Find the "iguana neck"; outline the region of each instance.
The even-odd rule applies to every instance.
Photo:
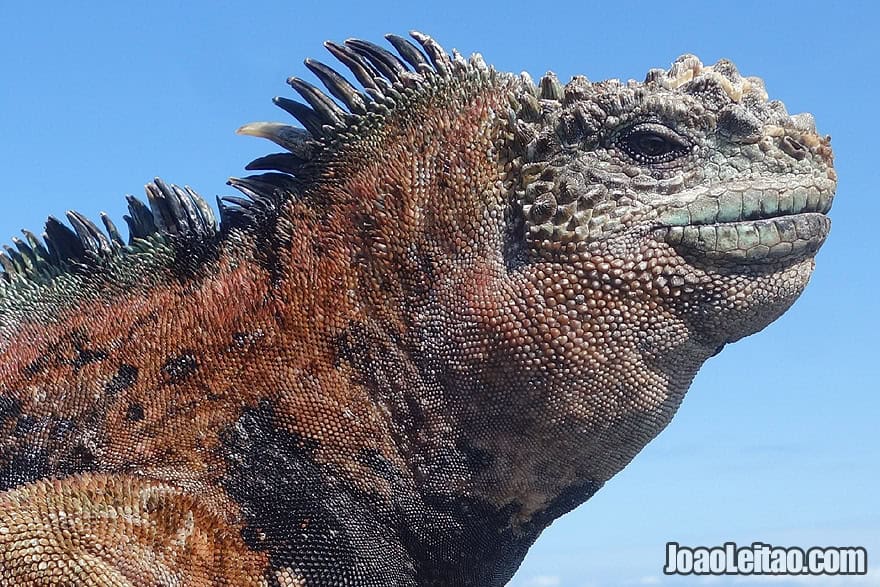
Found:
[[[316,188],[290,200],[272,229],[270,250],[279,251],[272,259],[260,259],[274,279],[272,294],[278,336],[258,354],[261,362],[283,361],[289,379],[283,392],[268,387],[265,401],[245,408],[236,425],[220,434],[228,469],[223,484],[234,500],[242,504],[247,540],[257,550],[265,543],[277,568],[296,563],[329,534],[337,538],[336,560],[327,562],[338,580],[360,585],[502,585],[512,575],[539,532],[556,515],[513,526],[514,506],[500,506],[468,492],[478,472],[479,451],[453,432],[464,389],[452,390],[454,360],[436,341],[451,333],[439,331],[437,298],[445,286],[448,265],[466,265],[499,253],[507,172],[498,154],[508,100],[506,87],[499,85],[490,91],[475,82],[473,88],[451,83],[430,94],[409,97],[414,103],[336,148],[334,163],[314,169]],[[557,516],[586,498],[561,498]],[[597,486],[588,482],[572,493],[592,494]],[[287,533],[291,526],[304,529],[291,541]],[[322,198],[323,208],[312,205],[314,198]]]

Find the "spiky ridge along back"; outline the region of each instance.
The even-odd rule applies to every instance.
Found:
[[[219,247],[220,238],[232,231],[269,225],[276,218],[284,201],[300,193],[304,180],[311,176],[316,158],[330,147],[340,134],[355,127],[366,116],[384,116],[394,108],[407,88],[417,88],[432,76],[448,77],[460,74],[472,67],[486,69],[478,55],[467,63],[456,51],[451,56],[429,36],[412,31],[418,46],[401,37],[389,34],[385,37],[397,51],[396,55],[368,41],[352,39],[340,44],[326,41],[325,46],[354,76],[364,89],[359,90],[337,71],[318,61],[307,59],[305,64],[345,109],[320,89],[299,78],[292,77],[287,81],[306,103],[276,96],[273,102],[300,121],[305,130],[280,123],[256,123],[243,126],[238,133],[270,139],[287,151],[258,158],[246,166],[246,170],[269,171],[260,175],[229,180],[229,184],[241,192],[245,197],[228,196],[217,199],[220,216],[219,224],[206,200],[190,188],[167,184],[158,178],[146,186],[147,203],[133,196],[127,196],[128,214],[124,216],[129,234],[127,243],[112,220],[104,212],[100,216],[104,229],[78,212],[70,211],[66,215],[70,226],[53,217],[48,218],[42,237],[23,229],[24,239],[16,238],[0,252],[0,296],[12,283],[40,281],[77,269],[86,270],[109,259],[147,250],[160,243],[166,245],[197,240],[202,247]]]

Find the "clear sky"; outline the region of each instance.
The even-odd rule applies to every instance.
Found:
[[[680,53],[694,52],[707,62],[730,57],[744,73],[764,77],[771,96],[783,100],[792,112],[813,111],[821,131],[832,134],[840,180],[830,239],[820,253],[812,284],[791,311],[761,333],[729,347],[704,366],[671,426],[589,502],[554,524],[536,543],[511,585],[517,587],[700,584],[698,580],[662,576],[666,541],[712,546],[729,540],[790,546],[861,545],[868,548],[872,576],[859,578],[775,580],[776,585],[880,585],[880,560],[878,343],[878,182],[878,12],[872,3],[792,2],[604,2],[448,2],[419,5],[375,0],[349,5],[332,2],[175,2],[155,0],[148,2],[37,3],[4,1],[0,10],[0,201],[0,237],[6,240],[22,228],[40,229],[46,216],[74,208],[94,218],[101,209],[121,220],[125,193],[137,193],[154,175],[193,187],[206,196],[231,193],[225,178],[242,173],[245,162],[274,150],[271,144],[232,134],[244,122],[287,118],[269,102],[273,94],[292,95],[283,80],[293,74],[312,79],[301,60],[309,55],[333,63],[320,42],[355,36],[381,42],[383,33],[420,29],[467,55],[477,50],[498,69],[529,72],[535,77],[552,68],[563,80],[580,73],[592,78],[641,78],[650,67],[666,66]],[[706,582],[720,585],[760,584],[769,580],[726,577]]]

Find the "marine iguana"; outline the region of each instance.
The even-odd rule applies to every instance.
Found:
[[[0,582],[19,585],[246,585],[323,586],[502,585],[511,577],[533,541],[550,522],[585,501],[670,422],[699,366],[726,344],[759,331],[785,311],[805,288],[824,237],[836,181],[829,138],[818,135],[810,114],[789,116],[780,101],[769,101],[761,79],[741,76],[728,60],[705,67],[695,56],[681,56],[669,70],[651,69],[644,82],[532,79],[494,71],[481,58],[447,54],[432,38],[413,32],[416,43],[389,34],[396,54],[362,40],[325,44],[363,89],[319,61],[305,62],[331,95],[296,77],[288,81],[305,102],[275,98],[305,129],[271,122],[245,125],[240,132],[270,139],[285,149],[248,165],[258,174],[230,181],[244,196],[219,199],[220,221],[197,193],[156,180],[147,186],[148,204],[129,196],[128,241],[105,215],[104,230],[74,211],[66,224],[51,217],[41,238],[27,231],[0,255],[0,561]]]

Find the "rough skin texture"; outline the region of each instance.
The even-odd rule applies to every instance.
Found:
[[[705,67],[693,56],[680,57],[669,70],[651,70],[644,83],[574,79],[564,87],[549,73],[538,84],[444,52],[432,39],[414,32],[417,44],[389,35],[399,57],[362,40],[328,45],[364,90],[319,62],[306,63],[337,101],[298,78],[289,81],[308,104],[276,98],[307,130],[270,122],[247,125],[240,132],[269,138],[287,149],[248,166],[266,173],[230,182],[246,196],[221,202],[221,223],[196,193],[156,181],[148,186],[149,207],[130,197],[129,243],[105,217],[106,232],[74,212],[66,225],[51,218],[42,239],[27,232],[1,255],[0,292],[0,582],[5,585],[244,585],[319,586],[504,585],[549,522],[585,501],[669,423],[700,365],[727,343],[759,331],[783,313],[803,291],[830,225],[827,217],[836,183],[828,138],[817,134],[810,115],[789,116],[780,102],[768,101],[761,80],[741,77],[729,61]]]

